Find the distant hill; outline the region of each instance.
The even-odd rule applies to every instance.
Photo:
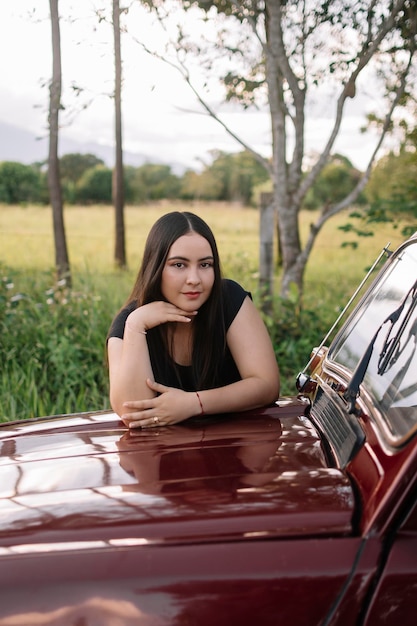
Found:
[[[45,161],[48,153],[48,142],[46,130],[44,136],[38,138],[33,133],[13,125],[0,121],[0,161],[14,161],[26,164]],[[59,143],[60,156],[70,153],[93,154],[104,161],[108,167],[112,167],[114,163],[114,151],[112,147],[94,143],[83,143],[71,140],[62,136]],[[138,167],[147,162],[155,163],[162,162],[154,157],[138,153],[124,152],[124,164]],[[182,164],[170,164],[173,171],[178,174],[182,174],[185,168]]]

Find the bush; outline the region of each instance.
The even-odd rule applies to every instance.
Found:
[[[51,276],[44,277],[41,285],[34,279],[29,280],[25,290],[18,290],[15,284],[22,278],[4,273],[0,280],[0,330],[1,334],[0,355],[2,366],[0,375],[1,419],[10,420],[46,415],[96,410],[108,408],[107,373],[104,358],[104,342],[110,319],[103,311],[105,304],[88,289],[78,293],[70,291],[62,284],[53,289],[45,288]]]
[[[98,203],[111,204],[112,200],[112,170],[102,165],[97,165],[87,170],[86,170],[77,183],[75,193],[75,200],[82,203]]]
[[[46,203],[48,196],[46,181],[46,177],[36,165],[24,165],[17,162],[5,161],[0,164],[0,202],[7,204]]]
[[[326,315],[317,309],[300,308],[290,300],[278,299],[275,304],[273,318],[267,319],[266,323],[271,337],[280,371],[281,383],[281,395],[297,395],[296,380],[297,374],[303,370],[310,358],[312,350],[320,344],[330,325]]]

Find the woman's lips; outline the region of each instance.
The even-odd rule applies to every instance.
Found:
[[[191,299],[197,299],[201,294],[201,292],[186,292],[183,294],[186,298]]]

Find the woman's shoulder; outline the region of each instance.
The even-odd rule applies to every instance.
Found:
[[[117,314],[113,320],[108,333],[108,338],[112,337],[116,337],[122,339],[124,334],[124,330],[127,318],[132,311],[137,307],[136,301],[132,301],[122,308]]]
[[[226,329],[228,329],[234,319],[239,311],[244,301],[247,296],[251,297],[250,292],[246,291],[240,284],[233,280],[229,279],[223,279],[222,283],[223,293],[224,316]]]
[[[231,279],[226,279],[226,278],[222,280],[223,293],[225,297],[232,298],[236,298],[244,300],[245,297],[247,296],[251,297],[251,293],[246,290],[237,282]]]

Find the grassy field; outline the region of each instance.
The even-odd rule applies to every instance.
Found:
[[[235,272],[250,279],[256,276],[258,270],[259,228],[258,210],[219,204],[196,204],[184,206],[166,202],[151,206],[127,207],[126,216],[127,250],[129,270],[127,274],[128,284],[138,267],[147,233],[154,222],[160,215],[172,210],[191,210],[205,219],[211,226],[216,236],[225,273],[231,275]],[[308,266],[306,277],[306,293],[312,288],[326,289],[333,283],[339,283],[341,279],[348,285],[357,281],[387,241],[391,241],[394,248],[402,240],[401,235],[387,226],[379,227],[375,236],[361,240],[359,250],[341,247],[342,243],[348,240],[348,236],[337,228],[348,220],[345,213],[329,221],[319,235]],[[0,205],[0,263],[19,270],[48,271],[53,265],[54,257],[52,233],[52,219],[50,209],[43,207],[20,207]],[[104,206],[68,207],[65,212],[65,220],[70,260],[75,281],[87,275],[94,275],[100,283],[100,273],[106,277],[115,273],[113,265],[114,227],[113,208]],[[311,212],[304,212],[301,216],[301,229],[303,239],[307,236],[310,224],[314,222],[316,215]]]
[[[183,205],[162,203],[147,207],[126,207],[128,271],[115,270],[113,262],[113,211],[111,207],[69,207],[65,212],[66,230],[74,287],[71,293],[54,288],[52,224],[51,210],[44,207],[18,207],[0,206],[0,355],[2,366],[0,373],[0,419],[18,419],[31,416],[108,408],[107,375],[103,357],[104,340],[112,317],[128,296],[139,265],[145,240],[150,227],[159,216],[171,210],[190,210],[200,215],[210,224],[217,238],[225,275],[237,280],[253,293],[256,303],[258,282],[259,215],[256,210],[221,204],[204,204]],[[294,393],[295,376],[309,358],[310,350],[317,344],[384,245],[389,241],[393,250],[401,240],[399,233],[384,226],[379,228],[375,236],[361,240],[358,250],[341,246],[349,237],[337,228],[346,222],[347,216],[342,214],[329,222],[318,237],[306,274],[303,311],[296,310],[276,298],[274,316],[267,321],[281,370],[283,394]],[[306,237],[315,214],[306,213],[301,216],[302,238]],[[279,294],[279,274],[275,291]]]

